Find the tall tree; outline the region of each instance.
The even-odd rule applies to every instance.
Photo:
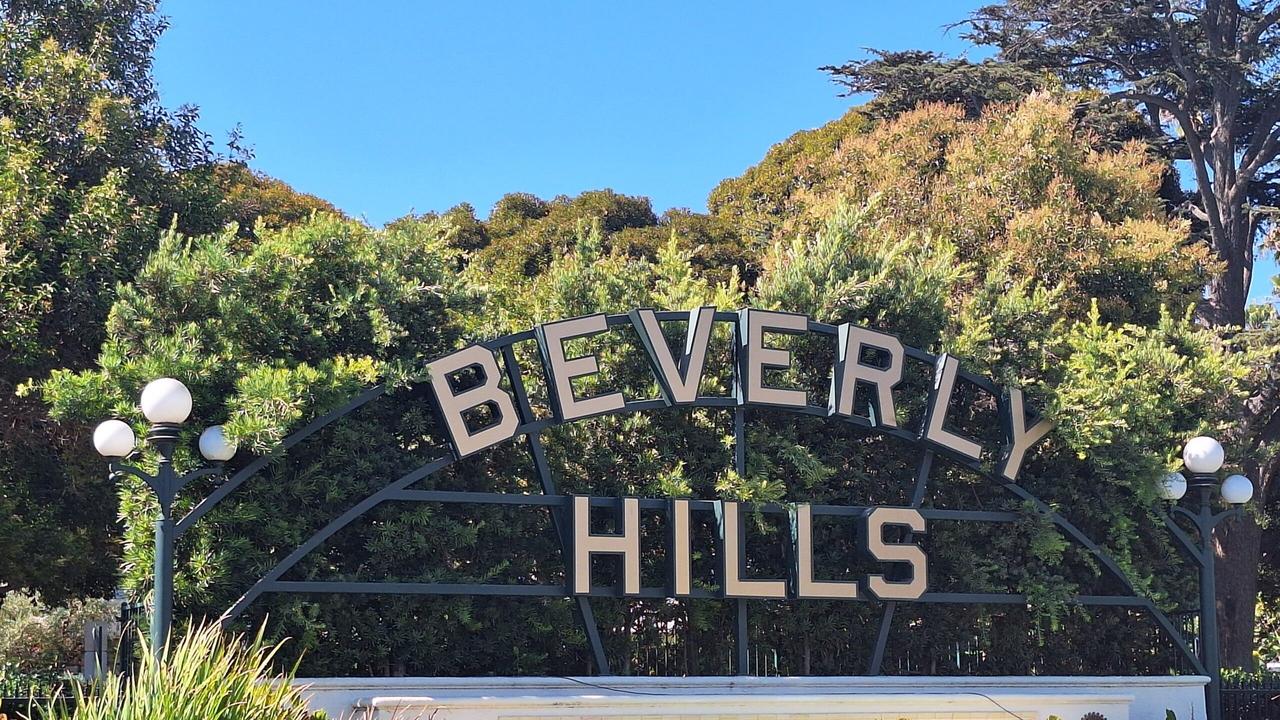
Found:
[[[837,83],[845,87],[844,96],[870,92],[874,97],[859,111],[878,117],[892,117],[914,108],[922,102],[939,102],[962,107],[968,116],[977,117],[989,104],[1016,101],[1036,89],[1043,89],[1047,78],[1040,72],[1017,63],[991,59],[975,63],[963,58],[947,58],[935,52],[919,50],[891,51],[871,49],[872,57],[839,65],[824,66],[818,69],[829,73]]]
[[[114,491],[100,472],[87,472],[83,428],[52,424],[37,398],[15,394],[26,379],[44,377],[53,367],[88,367],[105,337],[104,324],[117,282],[128,279],[142,263],[174,208],[192,203],[202,186],[179,182],[179,174],[207,163],[208,141],[195,127],[193,111],[166,112],[158,103],[150,72],[151,50],[164,23],[155,15],[155,3],[142,0],[82,0],[70,2],[0,2],[0,291],[0,511],[7,520],[0,529],[0,594],[14,587],[31,586],[55,601],[67,595],[110,592],[115,583],[113,543],[116,536]]]
[[[1000,50],[992,64],[1055,75],[1069,87],[1100,91],[1100,101],[1124,101],[1141,110],[1152,135],[1188,166],[1196,189],[1187,196],[1184,209],[1196,222],[1197,233],[1212,250],[1215,264],[1199,314],[1203,322],[1225,328],[1245,328],[1255,254],[1262,235],[1274,227],[1280,189],[1280,80],[1280,2],[1263,0],[1009,0],[980,8],[964,23],[966,39]],[[1251,518],[1226,527],[1219,536],[1225,663],[1250,665],[1261,527]],[[1274,493],[1280,464],[1280,383],[1274,366],[1259,366],[1253,395],[1244,404],[1232,441],[1245,470],[1258,484],[1262,501]],[[893,78],[882,59],[831,68],[838,80],[855,89],[875,89],[876,79]],[[925,59],[935,65],[952,61]]]
[[[14,587],[31,587],[55,602],[69,595],[106,594],[115,588],[119,537],[114,487],[104,478],[81,425],[52,423],[39,399],[19,392],[29,379],[44,379],[54,368],[85,369],[91,365],[106,337],[105,321],[119,283],[130,280],[156,246],[162,229],[174,224],[181,230],[209,232],[234,219],[250,234],[258,217],[269,227],[296,221],[330,206],[232,163],[217,163],[208,137],[197,128],[195,108],[167,109],[160,104],[151,68],[154,44],[166,25],[153,0],[0,0],[0,445],[0,556],[0,595]]]

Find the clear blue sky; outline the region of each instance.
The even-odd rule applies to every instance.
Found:
[[[202,109],[202,126],[220,141],[239,122],[256,155],[253,166],[377,225],[402,215],[471,203],[483,218],[501,195],[518,190],[548,197],[604,187],[650,197],[658,213],[673,206],[704,210],[707,194],[720,179],[739,174],[790,133],[834,120],[851,105],[816,67],[862,56],[862,47],[965,52],[966,44],[943,28],[981,3],[964,0],[903,0],[899,2],[509,2],[358,2],[278,0],[168,0],[161,5],[172,24],[158,46],[155,70],[165,104],[195,103]],[[1258,273],[1267,279],[1278,270],[1270,263]]]

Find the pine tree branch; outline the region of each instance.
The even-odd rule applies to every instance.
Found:
[[[1240,49],[1237,55],[1237,59],[1243,62],[1248,60],[1241,53],[1247,48],[1255,48],[1263,33],[1280,21],[1280,3],[1274,8],[1253,22],[1244,34]]]
[[[1177,37],[1176,33],[1172,7],[1166,3],[1165,28],[1165,33],[1168,40],[1171,54],[1182,78],[1186,84],[1186,95],[1190,98],[1195,91],[1197,79],[1187,64]]]
[[[1241,159],[1240,179],[1249,183],[1260,168],[1274,160],[1280,147],[1280,127],[1275,127],[1276,120],[1280,120],[1280,101],[1275,101],[1267,109],[1254,132],[1253,138]],[[1269,128],[1265,133],[1263,127]],[[1262,138],[1260,143],[1257,138]]]
[[[1175,118],[1185,137],[1201,196],[1203,201],[1215,247],[1221,249],[1225,248],[1228,240],[1222,220],[1221,210],[1208,173],[1208,168],[1205,160],[1203,143],[1187,111],[1172,100],[1158,95],[1125,90],[1109,94],[1108,99],[1126,99],[1142,103],[1147,103],[1165,110]]]

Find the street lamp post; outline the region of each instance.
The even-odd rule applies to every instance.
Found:
[[[1195,526],[1196,538],[1190,538],[1169,519],[1169,527],[1190,552],[1199,567],[1200,581],[1200,621],[1201,659],[1209,678],[1206,694],[1206,712],[1209,720],[1219,720],[1221,712],[1221,667],[1216,600],[1214,529],[1221,522],[1242,513],[1242,505],[1250,500],[1253,494],[1253,484],[1244,475],[1229,475],[1219,486],[1218,475],[1224,461],[1223,446],[1213,438],[1201,436],[1187,441],[1183,451],[1184,472],[1175,472],[1167,475],[1159,489],[1161,497],[1174,503],[1171,512],[1188,519]],[[1195,507],[1191,509],[1175,504],[1186,495],[1189,488],[1195,490]],[[1213,497],[1215,489],[1229,508],[1215,513]]]
[[[157,470],[154,475],[122,462],[135,451],[136,439],[133,429],[126,423],[117,419],[104,421],[94,430],[93,441],[98,452],[111,461],[109,466],[113,478],[123,474],[135,476],[147,484],[156,497],[161,512],[155,522],[154,591],[150,633],[152,652],[161,657],[171,629],[173,602],[175,528],[172,513],[173,502],[180,489],[194,479],[219,473],[223,462],[232,458],[238,448],[226,436],[221,426],[208,427],[199,438],[200,453],[213,465],[178,476],[172,464],[182,424],[190,415],[192,404],[190,392],[180,381],[170,378],[153,380],[143,389],[140,402],[143,414],[151,424],[145,439],[156,448],[158,456]]]

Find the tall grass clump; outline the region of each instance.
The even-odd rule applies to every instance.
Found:
[[[281,674],[273,668],[273,660],[282,645],[266,645],[261,628],[250,641],[242,635],[225,635],[215,624],[191,629],[177,643],[167,644],[160,659],[146,652],[132,677],[112,674],[99,683],[89,686],[77,684],[72,687],[75,702],[72,710],[55,701],[43,707],[37,715],[40,720],[312,720],[299,690],[292,685],[293,670]]]

